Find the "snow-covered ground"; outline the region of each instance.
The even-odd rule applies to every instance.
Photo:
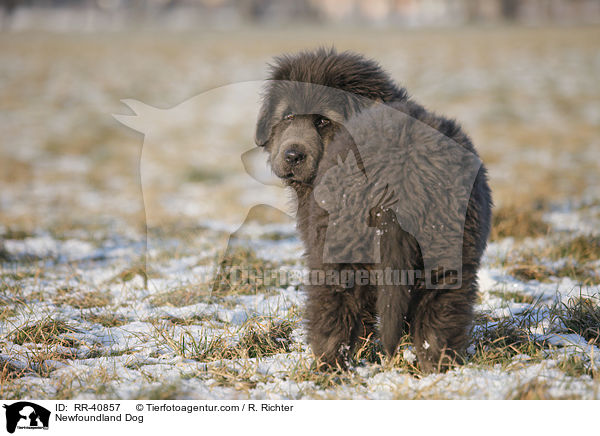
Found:
[[[539,395],[560,398],[599,398],[597,375],[600,365],[598,341],[590,343],[551,315],[559,306],[580,297],[600,298],[598,286],[583,286],[568,277],[550,279],[547,283],[519,281],[498,264],[515,243],[510,239],[490,244],[480,276],[481,296],[477,309],[478,317],[469,351],[474,360],[448,373],[420,376],[403,367],[360,360],[338,380],[329,380],[327,375],[319,377],[310,371],[311,357],[303,336],[301,315],[303,295],[298,286],[275,287],[241,292],[210,292],[209,283],[198,281],[213,269],[211,253],[201,248],[216,232],[204,228],[193,240],[181,241],[173,258],[166,252],[148,264],[148,286],[132,267],[144,252],[140,243],[122,238],[90,242],[83,239],[60,240],[40,233],[20,240],[5,240],[5,256],[12,260],[2,268],[2,287],[1,362],[13,375],[3,385],[3,396],[16,397],[140,398],[144,396],[178,398],[379,398],[509,398],[523,394],[522,389],[542,389]],[[482,338],[501,324],[518,325],[528,319],[529,340],[540,347],[533,356],[511,350],[500,362],[487,365],[480,358],[488,351],[479,348],[495,346]],[[270,325],[285,322],[292,327],[277,338],[286,345],[272,353],[266,348],[262,357],[224,354],[227,347],[236,347],[250,328],[265,333]],[[255,225],[253,243],[258,243],[265,262],[276,262],[279,266],[298,267],[298,263],[288,259],[292,252],[299,260],[302,250],[299,242],[281,227],[281,239],[261,238],[261,226]],[[573,373],[567,371],[571,366],[559,366],[575,355],[583,366]],[[411,351],[404,346],[404,360],[410,363]]]

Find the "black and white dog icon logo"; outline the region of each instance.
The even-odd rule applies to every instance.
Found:
[[[9,433],[14,433],[17,428],[22,429],[48,429],[51,412],[43,407],[31,402],[20,401],[9,405],[2,405],[6,410],[6,428]]]

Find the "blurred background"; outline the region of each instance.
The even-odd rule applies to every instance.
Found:
[[[504,21],[532,24],[565,23],[598,23],[600,19],[600,3],[596,0],[329,0],[2,0],[5,17],[5,26],[12,29],[93,30],[114,30],[144,25],[180,30],[185,29],[195,29],[199,26],[221,26],[226,28],[245,23],[276,25],[305,22],[325,24],[337,23],[341,24],[417,26],[432,25],[453,26],[474,23],[496,23]]]
[[[95,231],[106,233],[142,232],[145,217],[141,191],[140,164],[143,136],[119,124],[111,115],[131,113],[119,100],[131,98],[164,110],[221,85],[265,79],[269,60],[281,53],[324,46],[357,51],[375,59],[415,98],[430,109],[461,121],[489,168],[497,211],[536,212],[600,201],[600,0],[299,0],[2,0],[0,45],[0,232],[6,239],[43,230],[58,235]],[[238,92],[228,92],[217,99],[225,107],[203,122],[190,122],[188,134],[176,145],[182,149],[204,151],[191,160],[186,153],[165,162],[157,182],[145,191],[163,205],[165,218],[180,226],[207,218],[205,207],[185,207],[172,199],[181,191],[187,204],[211,194],[222,219],[238,214],[242,197],[255,201],[228,160],[232,152],[241,154],[254,146],[252,132],[255,119],[240,108]],[[193,135],[208,124],[219,133],[216,144]],[[259,95],[244,100],[258,111]],[[160,161],[165,150],[158,148],[154,157]],[[210,164],[201,160],[210,154]]]

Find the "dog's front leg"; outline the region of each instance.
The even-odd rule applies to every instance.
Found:
[[[307,288],[308,294],[308,299],[306,311],[308,338],[314,354],[320,363],[332,369],[338,368],[343,369],[347,368],[352,353],[357,340],[362,333],[362,329],[364,310],[362,302],[357,296],[354,289],[345,289],[338,286],[318,285],[312,285]]]

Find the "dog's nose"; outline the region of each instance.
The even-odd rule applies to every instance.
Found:
[[[305,159],[306,155],[302,152],[295,149],[288,149],[290,150],[286,150],[284,154],[284,158],[286,162],[292,165],[296,165]]]

